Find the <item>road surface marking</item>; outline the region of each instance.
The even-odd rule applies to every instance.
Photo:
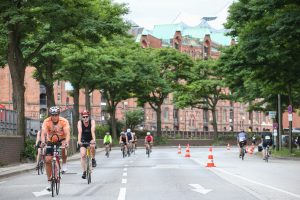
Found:
[[[222,169],[220,169],[214,168],[216,169],[210,170],[212,171],[216,170],[220,172],[224,173],[228,175],[230,175],[243,180],[247,181],[251,183],[265,187],[271,189],[290,195],[294,197],[296,197],[300,199],[300,195],[295,194],[282,189],[278,188],[265,184],[249,179],[238,175],[233,174]]]
[[[153,166],[152,168],[161,169],[172,169],[179,168],[179,166],[177,165],[155,165],[157,166]]]
[[[127,168],[124,168],[124,171],[127,171]]]
[[[127,176],[127,175],[126,171],[124,174],[123,172],[123,176]]]
[[[33,192],[33,194],[37,197],[38,197],[50,194],[50,191],[49,191],[45,189],[39,192]]]
[[[0,184],[2,184],[6,182],[7,181],[4,181],[0,182]]]
[[[118,195],[118,200],[125,200],[126,190],[126,188],[120,188],[119,197]]]
[[[122,183],[127,183],[127,179],[122,179]]]
[[[123,165],[126,167],[128,167],[128,164]]]
[[[198,184],[188,184],[192,187],[194,188],[190,190],[197,192],[198,192],[202,194],[207,194],[207,193],[212,191],[212,189],[206,189],[202,186]]]

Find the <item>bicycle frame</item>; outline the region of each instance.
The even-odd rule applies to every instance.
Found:
[[[91,149],[89,141],[87,144],[87,142],[83,142],[82,145],[86,145],[87,146],[86,149],[86,169],[87,181],[89,185],[91,182],[92,165],[92,160]]]
[[[269,145],[268,144],[265,150],[265,162],[268,162],[268,159],[270,155],[269,149]]]

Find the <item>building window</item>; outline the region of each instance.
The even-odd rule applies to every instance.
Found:
[[[57,95],[57,100],[60,101],[61,99],[61,94],[59,92]]]
[[[170,109],[166,108],[164,110],[164,121],[167,122],[169,121],[169,110]]]
[[[208,117],[209,119],[208,113],[209,115],[208,110],[203,110],[203,121],[204,123],[208,123]]]
[[[46,105],[47,101],[46,103],[46,94],[40,94],[40,105]]]
[[[225,108],[223,111],[223,122],[227,122],[227,110]]]

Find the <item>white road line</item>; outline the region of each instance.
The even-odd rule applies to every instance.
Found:
[[[122,183],[126,184],[127,183],[127,179],[122,179]]]
[[[125,171],[127,171],[127,168],[122,169]]]
[[[124,174],[123,172],[123,176],[127,176],[127,175],[126,171]]]
[[[2,184],[6,182],[7,181],[4,181],[0,182],[0,184]]]
[[[243,179],[241,180],[247,181],[254,184],[264,187],[280,192],[287,194],[300,199],[300,195],[289,192],[282,189],[278,188],[268,185],[252,180],[238,175],[236,175],[219,168],[206,168],[208,169],[216,174],[215,170],[225,174],[236,177],[236,178]],[[201,165],[205,166],[206,165],[202,163],[194,158],[191,158],[192,160]]]
[[[126,167],[128,167],[128,164],[123,165]]]
[[[126,188],[120,188],[119,197],[118,195],[118,200],[125,200],[126,192]]]
[[[33,192],[33,194],[37,197],[43,196],[51,193],[47,190],[45,189],[39,192]]]
[[[212,189],[206,189],[202,186],[198,184],[188,184],[192,187],[194,188],[190,190],[203,194],[206,194],[212,191]]]

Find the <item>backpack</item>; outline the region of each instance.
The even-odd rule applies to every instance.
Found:
[[[127,132],[126,134],[129,142],[129,140],[132,140],[132,136],[131,132]]]

